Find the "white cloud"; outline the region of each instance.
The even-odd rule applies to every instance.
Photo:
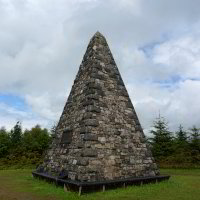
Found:
[[[200,62],[200,36],[199,32],[200,16],[199,8],[200,4],[199,0],[180,0],[170,1],[122,0],[118,1],[110,0],[61,0],[57,1],[49,0],[0,0],[0,93],[11,93],[22,97],[32,110],[32,115],[26,111],[22,114],[20,110],[14,110],[15,113],[6,116],[0,115],[2,125],[8,125],[20,116],[28,127],[32,123],[39,122],[46,126],[52,121],[58,120],[78,69],[90,38],[98,30],[105,34],[121,73],[129,91],[144,128],[148,129],[160,110],[169,121],[173,130],[180,123],[189,126],[200,121],[198,117],[200,96],[194,92],[200,89],[198,80],[200,76],[199,66]],[[28,122],[20,114],[30,116]],[[9,109],[3,113],[9,113]]]
[[[154,63],[159,64],[165,70],[168,75],[178,75],[185,79],[190,78],[200,78],[200,31],[192,33],[188,34],[187,34],[181,37],[177,38],[167,41],[162,44],[155,47],[154,51],[154,55],[153,59]]]
[[[0,103],[0,114],[1,112],[0,119],[0,127],[5,126],[6,126],[7,129],[12,129],[17,122],[18,121],[22,122],[24,128],[29,128],[29,129],[34,126],[32,125],[40,124],[44,127],[46,127],[50,128],[53,123],[48,121],[47,119],[42,118],[39,116],[33,113],[29,110],[26,110],[26,111],[14,106],[9,106],[8,104],[4,103]]]

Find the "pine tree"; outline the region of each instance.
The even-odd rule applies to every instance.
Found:
[[[13,147],[15,147],[19,145],[21,141],[22,135],[22,130],[21,123],[18,121],[14,127],[11,131],[11,140]]]
[[[159,116],[154,122],[153,129],[149,132],[155,137],[151,138],[152,152],[155,157],[156,158],[158,159],[162,157],[166,157],[170,155],[171,154],[173,150],[172,149],[172,138],[171,133],[168,129],[168,124],[164,118]]]
[[[200,132],[199,134],[200,130],[200,129],[195,126],[194,126],[190,129],[191,137],[190,139],[191,145],[192,150],[196,152],[196,153],[200,153]]]
[[[176,133],[176,143],[178,148],[187,148],[187,143],[188,145],[187,139],[187,135],[186,131],[184,131],[183,127],[180,123],[179,129]]]
[[[8,133],[4,127],[1,127],[0,130],[0,158],[6,156],[8,154],[10,146],[11,141],[10,140],[9,134]]]

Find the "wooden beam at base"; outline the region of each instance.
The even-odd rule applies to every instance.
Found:
[[[82,190],[82,186],[79,186],[79,196],[81,196]]]
[[[105,185],[103,185],[103,192],[105,192]]]

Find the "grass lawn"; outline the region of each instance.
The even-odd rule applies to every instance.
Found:
[[[75,199],[86,200],[106,200],[113,199],[120,200],[124,199],[131,200],[200,200],[200,169],[162,169],[161,172],[163,174],[168,174],[172,176],[169,181],[159,183],[140,186],[130,186],[125,189],[121,188],[104,192],[98,192],[89,194],[85,194],[79,197],[76,193],[70,192],[64,192],[63,188],[57,187],[51,184],[32,178],[31,173],[31,169],[23,169],[18,170],[0,170],[0,200],[54,200],[63,200],[65,199],[70,200]]]

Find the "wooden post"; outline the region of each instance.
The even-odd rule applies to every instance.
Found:
[[[79,196],[81,196],[82,188],[82,186],[79,186]]]
[[[105,185],[103,185],[103,192],[105,192]]]
[[[126,184],[124,182],[123,185],[124,189],[126,186]]]
[[[67,192],[68,191],[68,187],[64,184],[64,191]]]
[[[141,187],[143,185],[143,181],[141,181]]]

